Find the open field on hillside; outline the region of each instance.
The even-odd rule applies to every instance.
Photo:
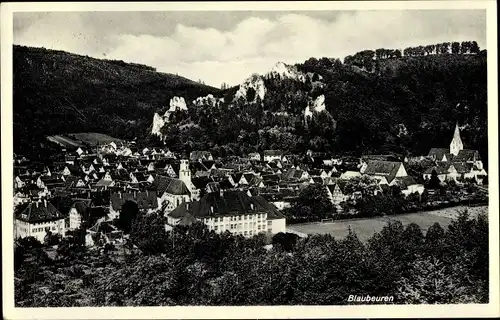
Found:
[[[77,148],[84,145],[82,143],[73,139],[60,135],[55,135],[51,136],[47,136],[47,140],[63,147],[70,148]]]
[[[381,231],[384,226],[391,220],[399,220],[405,225],[412,223],[418,224],[424,233],[432,225],[437,221],[444,229],[451,223],[452,219],[456,218],[462,210],[467,209],[470,215],[473,217],[480,213],[488,211],[488,206],[472,207],[460,206],[451,208],[393,216],[378,217],[362,219],[341,220],[327,223],[310,223],[291,225],[287,226],[288,231],[309,234],[330,234],[337,238],[344,238],[348,233],[349,226],[355,232],[361,241],[366,241],[375,233]]]
[[[100,133],[88,132],[90,133],[74,133],[68,134],[68,136],[73,137],[77,140],[81,141],[92,146],[104,144],[106,144],[114,141],[116,143],[120,142],[123,140],[116,138],[112,137],[108,135]]]

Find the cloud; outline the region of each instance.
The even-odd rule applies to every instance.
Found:
[[[170,13],[139,13],[129,17],[123,13],[93,13],[42,14],[30,19],[25,16],[16,18],[14,39],[15,43],[63,50],[101,58],[105,53],[107,58],[147,64],[155,67],[160,71],[175,73],[216,86],[222,83],[237,84],[253,72],[261,73],[270,69],[278,60],[287,63],[301,62],[311,57],[343,57],[364,49],[391,48],[404,48],[408,46],[449,41],[476,40],[482,48],[486,46],[485,10],[407,11],[364,11],[334,12],[330,15],[323,11],[321,17],[305,12],[263,14],[258,12],[239,14],[237,19],[227,14],[207,13],[170,15]],[[196,17],[203,22],[197,24]]]

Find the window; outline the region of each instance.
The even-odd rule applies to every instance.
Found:
[[[218,226],[215,226],[214,229],[216,232],[218,230]]]
[[[238,220],[240,220],[241,222],[242,217],[240,216],[238,216]]]
[[[248,232],[246,231],[244,231],[244,235],[248,235]]]
[[[56,227],[54,226],[52,226],[52,230],[55,231],[56,229]]]

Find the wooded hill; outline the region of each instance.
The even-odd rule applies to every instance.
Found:
[[[219,92],[217,88],[210,87],[176,75],[158,72],[152,67],[120,61],[104,60],[58,51],[14,45],[13,51],[13,81],[14,89],[13,104],[14,148],[15,152],[28,152],[40,142],[47,135],[80,132],[102,132],[118,138],[130,139],[143,134],[157,108],[168,104],[173,95],[184,96],[186,100],[210,93]]]
[[[37,145],[32,142],[43,135],[72,132],[102,132],[117,138],[127,139],[135,137],[142,138],[149,134],[154,112],[167,106],[172,96],[183,96],[188,104],[189,113],[174,117],[174,121],[163,129],[167,146],[176,151],[210,150],[217,155],[240,154],[268,149],[281,149],[293,152],[304,152],[309,149],[344,154],[382,153],[427,154],[431,147],[449,147],[455,123],[459,122],[465,147],[479,150],[485,164],[487,160],[487,86],[486,50],[480,51],[475,42],[464,42],[422,46],[400,50],[383,49],[365,50],[343,60],[328,58],[312,58],[295,66],[301,73],[314,75],[304,81],[272,75],[262,77],[266,90],[265,99],[254,99],[255,92],[247,91],[248,99],[233,100],[237,87],[224,90],[206,86],[179,76],[155,72],[151,67],[121,62],[101,60],[58,51],[14,46],[14,138],[16,150]],[[307,127],[304,122],[304,110],[309,102],[323,93],[328,114],[314,114]],[[225,103],[215,106],[207,105],[193,106],[190,101],[210,93],[225,99]],[[149,137],[151,143],[157,138]]]
[[[411,52],[412,56],[396,56],[383,53],[392,51],[384,49],[363,51],[361,56],[368,57],[369,66],[355,55],[342,62],[338,59],[324,58],[318,59],[312,58],[295,66],[304,74],[314,74],[304,82],[274,75],[263,77],[266,93],[262,101],[257,97],[255,101],[249,103],[242,99],[232,103],[234,93],[225,94],[226,103],[217,107],[205,106],[191,108],[188,117],[164,129],[167,145],[172,148],[185,149],[213,150],[216,154],[244,154],[258,150],[281,149],[293,152],[304,152],[309,149],[344,154],[360,155],[367,153],[390,153],[426,155],[431,147],[449,147],[456,121],[462,128],[461,133],[466,148],[479,149],[483,160],[487,163],[487,83],[486,52],[470,53],[420,53],[418,48],[405,51]],[[323,93],[325,97],[326,113],[313,114],[312,121],[306,126],[304,122],[304,110],[309,102]],[[248,89],[246,101],[252,101],[256,93]]]

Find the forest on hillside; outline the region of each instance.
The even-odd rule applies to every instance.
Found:
[[[190,108],[188,115],[180,115],[164,131],[167,146],[177,151],[211,150],[216,154],[241,154],[268,149],[282,149],[290,152],[324,151],[340,154],[386,153],[424,155],[433,147],[448,147],[457,121],[461,127],[461,132],[465,147],[479,150],[483,160],[487,162],[487,73],[485,51],[418,54],[420,48],[406,50],[411,52],[410,56],[396,56],[384,53],[392,50],[382,49],[362,52],[361,56],[369,56],[370,66],[365,65],[359,56],[347,57],[343,64],[339,59],[324,58],[318,59],[312,58],[296,66],[301,72],[315,74],[304,82],[277,76],[265,76],[266,95],[262,102],[258,96],[252,103],[255,93],[248,90],[249,99],[241,99],[233,103],[231,95],[225,99],[226,103],[216,107],[209,105]],[[304,120],[304,110],[309,102],[323,93],[327,112],[313,114],[311,121],[306,124]]]
[[[171,123],[163,128],[166,145],[174,151],[211,150],[215,155],[240,154],[268,149],[281,149],[292,152],[325,151],[340,154],[357,155],[368,153],[427,154],[431,147],[448,147],[455,123],[459,123],[465,147],[479,150],[483,160],[487,165],[487,62],[485,50],[481,50],[474,41],[445,43],[401,49],[387,49],[365,50],[345,58],[344,62],[333,58],[311,58],[295,66],[300,72],[313,74],[304,82],[272,75],[262,77],[267,91],[262,101],[249,89],[246,99],[233,100],[237,87],[220,90],[174,75],[159,73],[150,67],[118,61],[108,61],[38,48],[14,46],[14,152],[39,154],[39,143],[45,135],[72,132],[102,132],[121,139],[137,138],[144,143],[164,144],[155,137],[149,136],[154,112],[165,108],[173,96],[183,96],[188,104],[188,114],[174,114]],[[317,113],[306,123],[303,110],[319,95],[324,95],[327,112]],[[210,93],[225,99],[225,104],[192,106],[191,100]]]
[[[177,75],[156,72],[154,68],[138,64],[112,60],[103,60],[59,51],[15,45],[13,49],[13,107],[14,151],[26,154],[37,155],[40,143],[48,135],[82,132],[95,132],[108,134],[116,138],[129,139],[144,135],[156,109],[167,104],[173,96],[183,96],[188,100],[211,93],[218,93],[218,89],[204,85]]]

